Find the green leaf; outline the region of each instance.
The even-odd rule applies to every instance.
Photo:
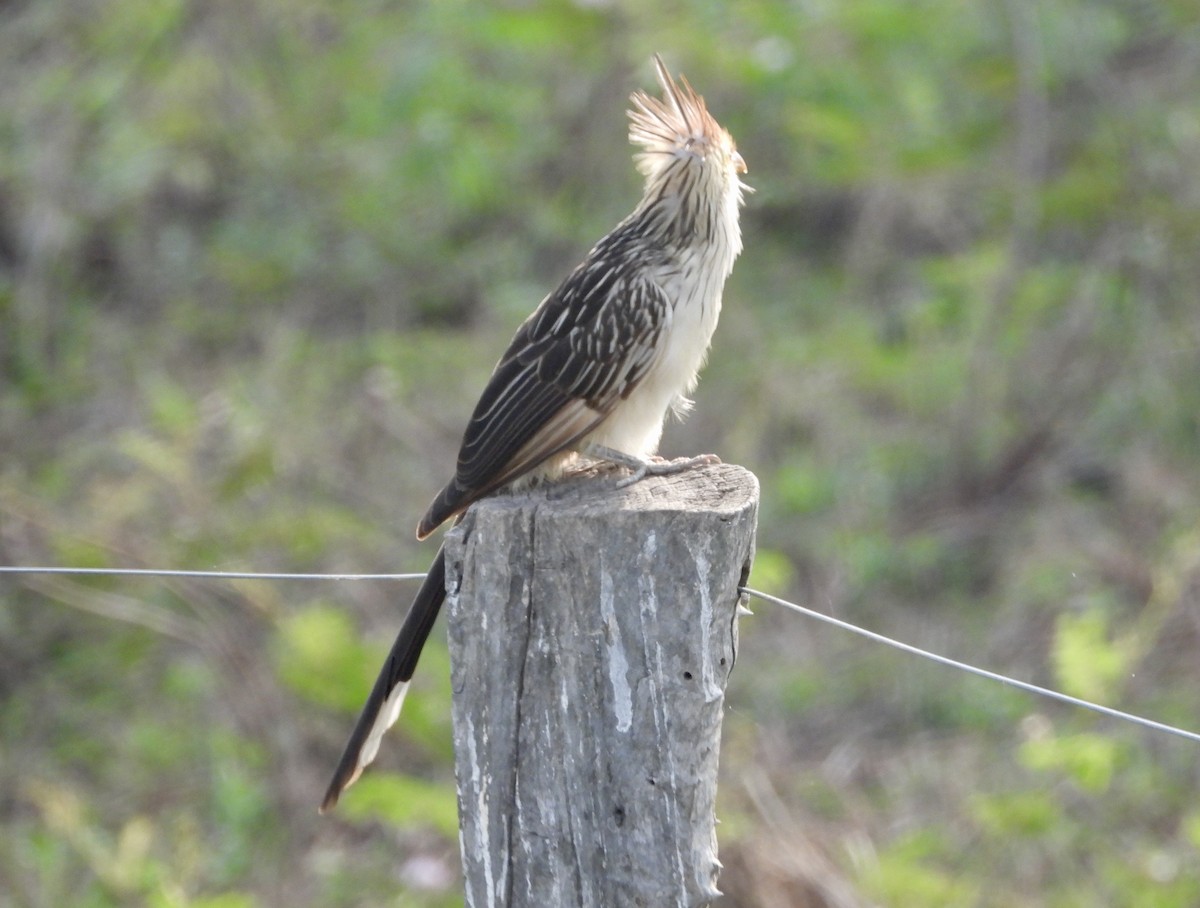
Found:
[[[1197,852],[1200,852],[1200,810],[1194,810],[1183,819],[1182,824],[1183,834]]]
[[[378,819],[400,826],[428,826],[450,838],[457,838],[458,832],[457,795],[453,785],[431,783],[409,776],[377,771],[361,779],[345,796],[342,802],[342,808],[348,817],[359,820]]]
[[[255,908],[259,904],[258,900],[248,893],[232,891],[216,895],[197,898],[187,902],[187,908]]]
[[[936,833],[922,829],[903,838],[879,853],[876,865],[865,870],[862,881],[867,891],[887,905],[918,905],[934,908],[976,904],[978,900],[977,883],[971,879],[951,874],[935,866],[936,859],[947,850],[947,845]]]
[[[1122,753],[1121,742],[1096,734],[1083,733],[1074,735],[1033,739],[1022,744],[1019,753],[1022,763],[1031,769],[1039,771],[1057,771],[1065,773],[1081,788],[1092,793],[1101,793],[1108,790]]]
[[[357,710],[366,696],[381,658],[375,650],[361,644],[350,617],[341,610],[316,605],[288,617],[280,625],[276,659],[279,673],[284,682],[302,696],[322,705],[352,712]]]
[[[993,836],[1003,839],[1010,839],[1018,837],[1036,839],[1042,837],[1062,821],[1061,813],[1052,795],[1044,791],[976,796],[971,802],[971,813],[977,823]]]
[[[168,436],[177,437],[193,429],[199,419],[197,402],[193,393],[186,388],[167,379],[159,377],[148,383],[146,394],[150,417],[156,428]]]
[[[1127,673],[1129,659],[1124,651],[1108,638],[1109,629],[1106,617],[1097,609],[1078,615],[1064,614],[1059,617],[1053,651],[1053,659],[1057,675],[1063,688],[1074,696],[1097,701],[1111,700],[1118,691],[1118,680]]]
[[[760,548],[755,553],[749,583],[761,591],[777,595],[787,588],[794,574],[792,563],[785,554],[777,550],[766,548]]]
[[[830,472],[807,458],[797,458],[781,467],[776,477],[775,494],[782,505],[797,513],[803,514],[817,512],[827,508],[835,499],[833,477]]]

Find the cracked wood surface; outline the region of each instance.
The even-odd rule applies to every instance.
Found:
[[[691,906],[707,904],[718,896],[715,821],[717,766],[725,687],[736,656],[738,587],[748,572],[753,553],[759,485],[753,475],[740,467],[716,464],[615,489],[617,474],[584,477],[478,503],[447,539],[447,575],[456,767],[468,906]]]

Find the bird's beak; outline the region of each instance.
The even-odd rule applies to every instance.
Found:
[[[743,174],[748,172],[748,168],[744,159],[739,152],[734,151],[731,160],[735,170],[738,174]]]

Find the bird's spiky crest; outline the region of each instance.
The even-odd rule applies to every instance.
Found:
[[[663,90],[662,100],[638,89],[631,95],[632,108],[628,113],[631,121],[629,136],[630,142],[643,148],[635,157],[637,169],[651,181],[680,157],[705,158],[713,152],[727,159],[735,153],[734,143],[728,132],[721,127],[708,111],[702,97],[697,94],[684,77],[674,80],[660,57],[656,53],[654,60],[658,78]]]

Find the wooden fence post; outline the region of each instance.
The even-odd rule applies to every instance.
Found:
[[[616,488],[613,476],[591,477],[479,502],[447,539],[447,576],[457,782],[467,905],[477,908],[611,908],[615,906],[700,906],[718,898],[715,799],[724,689],[736,655],[738,586],[746,578],[753,553],[759,487],[753,475],[738,466],[716,465]]]

